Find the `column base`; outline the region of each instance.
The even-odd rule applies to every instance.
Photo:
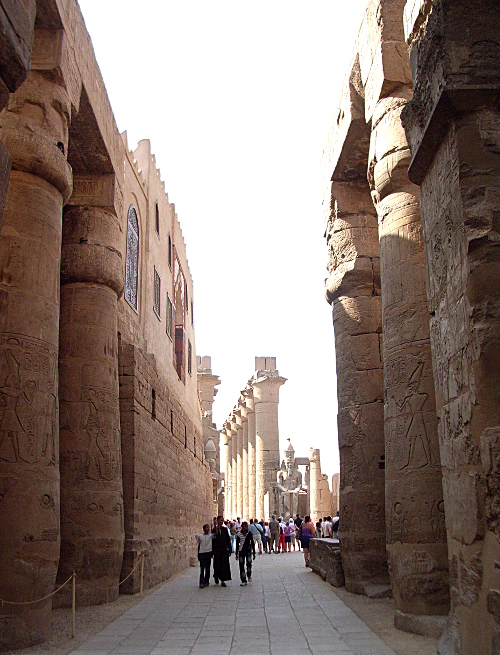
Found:
[[[394,618],[394,624],[397,629],[415,634],[431,637],[438,639],[442,634],[446,626],[447,616],[417,615],[404,613],[395,609]]]

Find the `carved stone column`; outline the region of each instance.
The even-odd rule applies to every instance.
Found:
[[[11,3],[0,2],[0,112],[6,107],[11,93],[15,92],[26,78],[30,69],[30,57],[33,44],[36,9],[36,0],[23,0],[23,2]],[[0,230],[2,225],[2,219],[12,161],[9,151],[0,140]]]
[[[118,377],[117,304],[124,287],[122,252],[124,244],[121,192],[117,187],[114,175],[92,177],[75,177],[73,197],[64,212],[61,272],[61,299],[59,377],[60,399],[61,545],[58,580],[61,584],[74,570],[80,578],[104,588],[119,584],[124,540],[122,474]],[[78,589],[79,602],[92,604],[105,602],[118,596],[118,587],[108,592],[83,584]]]
[[[329,183],[325,206],[327,222],[326,233],[329,250],[329,277],[326,284],[326,296],[333,309],[337,374],[338,412],[338,432],[340,459],[340,514],[342,525],[340,534],[341,554],[347,590],[356,593],[371,593],[374,585],[388,585],[385,539],[385,499],[383,408],[383,380],[381,354],[381,310],[378,231],[377,220],[366,180],[338,182]]]
[[[431,356],[428,309],[426,295],[423,245],[419,206],[419,188],[409,181],[407,171],[411,158],[400,116],[412,92],[410,87],[401,86],[397,91],[377,102],[372,119],[369,174],[374,202],[378,214],[381,264],[385,406],[387,547],[396,613],[396,626],[404,629],[412,620],[412,615],[448,614],[449,604],[448,564],[435,400]]]
[[[231,430],[231,469],[232,477],[231,502],[233,515],[230,517],[236,519],[237,513],[237,440],[236,419],[232,414],[230,418],[231,422],[230,424]]]
[[[243,457],[242,461],[243,471],[243,492],[242,515],[248,520],[253,517],[249,512],[249,479],[248,456],[249,443],[248,434],[248,414],[245,400],[242,396],[239,400],[239,404],[241,412],[241,416],[243,432]]]
[[[270,483],[276,481],[276,474],[280,466],[278,415],[279,389],[281,385],[285,383],[286,379],[279,376],[278,370],[257,370],[250,383],[253,389],[254,395],[256,430],[256,464],[257,490],[256,511],[259,518],[264,516],[264,496],[267,491],[271,491]],[[270,507],[271,514],[275,511],[275,507]]]
[[[312,522],[316,522],[321,515],[320,490],[320,482],[322,478],[320,460],[320,450],[311,448],[310,450],[309,463],[310,461],[309,467],[310,479],[309,483],[310,501],[310,514]]]
[[[467,655],[499,652],[500,544],[500,284],[500,131],[500,13],[498,3],[484,0],[437,0],[423,26],[420,18],[408,30],[417,41],[412,51],[415,95],[401,114],[413,156],[409,172],[410,179],[421,187],[420,204],[424,242],[431,341],[449,557],[451,605],[447,635],[443,635],[442,651]],[[444,515],[438,525],[444,537]]]
[[[235,421],[237,450],[236,453],[237,480],[236,511],[238,517],[243,518],[243,432],[241,412],[241,407],[236,406],[233,411]]]
[[[0,116],[0,137],[12,156],[12,168],[6,201],[0,240],[0,404],[2,411],[0,422],[0,477],[2,484],[0,510],[0,576],[4,600],[23,602],[44,597],[53,590],[59,561],[60,533],[58,379],[59,319],[59,280],[63,206],[71,195],[72,185],[71,169],[66,160],[70,114],[70,96],[61,78],[48,71],[47,75],[34,71],[10,99],[8,107]],[[39,642],[50,636],[52,599],[30,606],[2,606],[0,631],[11,647],[19,648]]]
[[[232,459],[231,453],[232,449],[231,440],[231,433],[230,424],[226,421],[223,427],[223,434],[225,450],[225,518],[232,518]]]
[[[247,410],[248,428],[248,504],[248,508],[249,517],[259,519],[264,517],[257,515],[256,506],[256,443],[255,417],[253,393],[252,389],[246,388],[243,393]]]

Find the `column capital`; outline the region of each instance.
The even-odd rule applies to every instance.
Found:
[[[242,402],[245,406],[247,411],[247,415],[254,412],[254,399],[253,388],[247,385],[241,392],[242,398]]]
[[[278,403],[279,399],[279,389],[287,380],[286,378],[279,376],[277,371],[257,371],[251,380],[251,384],[254,392],[254,401],[255,405],[262,402],[273,402]]]

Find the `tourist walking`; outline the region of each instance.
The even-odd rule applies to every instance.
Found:
[[[294,552],[296,549],[296,527],[293,519],[291,518],[290,518],[289,522],[290,530],[291,544],[293,547]]]
[[[299,533],[301,525],[303,521],[303,520],[297,512],[296,517],[294,520],[294,524],[296,529],[296,539],[298,547],[299,553],[301,549],[301,547],[300,537]]]
[[[213,535],[212,545],[214,560],[214,576],[215,584],[221,583],[221,587],[226,587],[226,581],[231,580],[230,555],[232,551],[231,546],[231,540],[228,529],[223,523],[223,517],[218,515],[216,526]]]
[[[230,522],[229,525],[229,530],[231,541],[231,552],[235,552],[235,548],[236,534],[237,534],[234,522]]]
[[[291,536],[293,529],[291,526],[293,526],[293,522],[291,520],[290,522],[285,524],[284,533],[284,539],[285,543],[284,545],[285,551],[291,552]]]
[[[241,529],[236,538],[236,558],[239,562],[240,578],[240,586],[247,586],[247,581],[251,581],[252,573],[252,559],[255,560],[255,545],[252,533],[248,529],[248,523],[244,520],[241,525]],[[245,563],[246,565],[246,572],[245,569]]]
[[[304,554],[305,566],[309,566],[309,561],[310,557],[309,552],[309,545],[310,539],[316,537],[316,533],[315,526],[311,519],[309,515],[306,515],[301,525],[300,531],[300,535],[301,543]]]
[[[254,542],[257,546],[260,554],[262,554],[262,528],[256,519],[250,519],[249,531],[251,532],[254,540]]]
[[[203,533],[199,535],[197,539],[198,547],[198,559],[200,563],[200,569],[199,588],[209,587],[211,561],[212,555],[212,541],[214,535],[210,533],[210,526],[208,523],[203,525]]]
[[[273,513],[271,521],[269,521],[270,545],[271,552],[279,552],[280,523],[276,520],[276,517]]]
[[[279,517],[280,532],[279,543],[279,549],[281,553],[285,552],[285,530],[286,524],[283,519],[282,517]]]

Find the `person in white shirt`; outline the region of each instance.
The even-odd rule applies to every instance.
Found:
[[[199,588],[209,587],[210,571],[212,552],[212,544],[213,534],[210,533],[210,527],[208,523],[203,526],[203,533],[199,535],[197,539],[198,547],[198,557],[200,564],[200,571]]]

